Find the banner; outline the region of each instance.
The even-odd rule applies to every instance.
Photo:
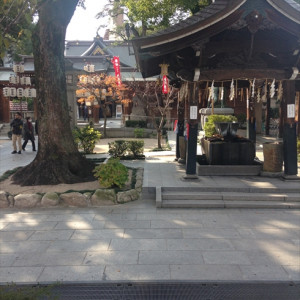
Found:
[[[120,64],[120,62],[119,57],[115,56],[114,56],[112,60],[113,66],[114,66],[116,81],[117,79],[117,85],[120,86],[121,86],[122,82],[121,81]]]
[[[167,94],[169,90],[168,89],[168,79],[166,75],[163,76],[162,87],[162,92],[165,94]]]

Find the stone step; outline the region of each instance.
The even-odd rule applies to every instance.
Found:
[[[277,208],[286,209],[300,209],[300,202],[296,202],[274,201],[234,201],[212,200],[163,200],[161,208],[252,208],[256,209],[260,208],[279,209]]]
[[[282,188],[278,189],[274,188],[254,189],[255,193],[252,188],[235,188],[233,192],[231,188],[225,188],[221,187],[217,188],[209,188],[207,192],[207,187],[203,188],[199,187],[196,188],[156,187],[156,207],[181,208],[262,208],[300,208],[300,193],[298,188]]]
[[[171,192],[166,193],[162,192],[162,200],[212,200],[237,201],[241,200],[248,201],[248,200],[255,201],[290,201],[295,202],[300,201],[300,195],[297,193],[256,193],[224,192],[211,192],[207,193],[203,192],[198,192],[176,193],[169,193]]]
[[[282,188],[278,187],[270,187],[266,188],[260,187],[236,187],[232,186],[228,187],[207,186],[193,187],[161,187],[162,191],[164,194],[171,193],[176,194],[197,193],[212,193],[210,192],[217,193],[228,192],[251,193],[298,193],[300,196],[300,185],[299,183],[299,188],[297,187],[286,187]]]

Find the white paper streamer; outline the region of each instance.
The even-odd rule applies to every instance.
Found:
[[[251,97],[254,98],[255,96],[255,83],[256,79],[254,78],[252,85],[252,90]]]
[[[271,85],[270,90],[270,98],[273,98],[275,95],[275,79],[274,79]]]
[[[233,78],[231,84],[230,89],[230,93],[229,97],[230,101],[233,101],[235,96],[234,82]]]

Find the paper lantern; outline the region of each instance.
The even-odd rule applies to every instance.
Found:
[[[16,88],[10,88],[10,96],[12,97],[16,97],[17,93]]]
[[[23,96],[23,88],[18,88],[17,91],[17,96],[18,98],[22,98]]]
[[[24,65],[19,65],[21,64],[17,65],[14,65],[13,67],[13,71],[16,73],[23,73],[24,71]]]
[[[9,87],[5,87],[4,89],[3,87],[3,94],[5,97],[9,97],[10,95],[10,88]]]

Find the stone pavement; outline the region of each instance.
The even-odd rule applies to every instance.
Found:
[[[0,282],[36,283],[63,281],[80,282],[103,282],[125,280],[141,280],[146,281],[169,280],[234,281],[284,281],[299,282],[300,211],[294,210],[243,210],[157,209],[153,200],[141,200],[123,205],[93,208],[14,210],[5,209],[0,212]]]
[[[0,282],[37,283],[62,281],[67,282],[103,282],[127,280],[147,281],[172,280],[223,281],[234,282],[265,281],[300,282],[300,210],[272,209],[156,209],[155,199],[143,197],[144,199],[121,205],[85,208],[29,209],[25,210],[5,209],[0,210]],[[271,186],[291,184],[299,186],[299,182],[284,182],[278,179],[211,176],[203,178],[196,182],[181,180],[185,170],[174,162],[174,156],[150,156],[143,162],[126,162],[134,166],[144,166],[144,187],[169,186],[192,186],[203,184],[212,186],[227,185],[246,185]],[[0,141],[0,155],[1,171],[29,163],[35,155],[30,151],[18,156],[10,154],[10,142]]]

